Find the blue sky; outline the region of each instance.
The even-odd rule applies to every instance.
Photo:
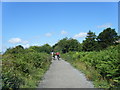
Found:
[[[24,47],[28,47],[32,45],[42,45],[47,43],[51,45],[53,45],[59,40],[65,37],[71,37],[76,39],[80,41],[81,42],[85,39],[86,33],[90,30],[96,33],[96,36],[106,28],[108,27],[115,28],[116,32],[118,32],[118,3],[116,2],[5,2],[3,3],[2,4],[2,26],[3,46],[3,52],[6,48],[13,47],[20,44],[24,46]]]

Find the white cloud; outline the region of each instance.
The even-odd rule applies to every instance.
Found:
[[[29,42],[27,41],[22,41],[23,44],[27,44]]]
[[[40,45],[36,43],[37,44],[32,44],[32,46],[40,46]]]
[[[48,37],[52,36],[52,33],[47,33],[44,35]]]
[[[28,44],[22,45],[24,48],[29,48],[31,46]]]
[[[17,43],[21,43],[23,41],[19,38],[11,38],[8,42],[13,44]]]
[[[15,44],[20,43],[25,44],[29,42],[27,41],[25,41],[19,38],[11,38],[11,39],[7,41],[10,43]]]
[[[61,32],[62,35],[67,34],[67,32],[63,30]]]
[[[110,23],[105,23],[107,24],[99,25],[98,24],[97,28],[107,28],[112,26],[112,24]]]
[[[80,32],[82,33],[76,34],[73,38],[77,39],[76,38],[86,37],[87,35],[88,34],[84,32]]]

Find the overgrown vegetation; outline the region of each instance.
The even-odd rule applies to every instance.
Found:
[[[93,80],[95,85],[95,87],[108,88],[112,87],[116,87],[120,86],[120,60],[119,53],[120,51],[118,51],[120,46],[119,42],[120,38],[120,36],[116,33],[115,29],[107,28],[108,29],[104,29],[97,37],[95,34],[95,33],[89,30],[85,39],[82,43],[77,43],[77,40],[75,39],[69,39],[65,38],[61,40],[53,47],[55,49],[53,50],[58,50],[62,52],[63,54],[62,57],[73,65],[78,69],[82,70],[86,75],[87,78],[89,78],[89,80]],[[63,52],[64,50],[67,52]]]
[[[90,31],[88,32],[86,37],[83,43],[78,43],[80,42],[75,39],[71,38],[64,38],[57,43],[51,47],[50,45],[46,44],[42,46],[32,46],[27,49],[24,49],[21,45],[14,47],[16,48],[11,48],[7,49],[5,53],[2,56],[2,78],[3,88],[35,88],[37,85],[39,80],[40,80],[44,73],[48,68],[50,64],[51,60],[50,53],[51,51],[63,53],[62,57],[73,65],[78,69],[82,70],[86,75],[87,78],[94,81],[95,87],[105,88],[116,87],[120,86],[120,55],[119,57],[120,50],[120,46],[119,42],[120,38],[116,32],[115,29],[107,28],[97,36],[96,36],[94,32]]]
[[[20,45],[13,48],[9,49],[3,54],[2,61],[2,86],[3,90],[5,88],[36,88],[37,86],[37,85],[47,69],[48,69],[51,62],[51,59],[50,54],[45,53],[47,52],[42,52],[35,49],[33,49],[37,46],[32,46],[32,49],[31,47],[27,49],[25,49]],[[42,47],[38,47],[36,48],[40,48]],[[45,50],[47,50],[46,48]]]
[[[111,46],[105,50],[103,50],[98,52],[94,51],[88,52],[71,52],[64,54],[63,53],[63,58],[69,62],[78,69],[83,71],[86,75],[86,77],[90,80],[94,81],[94,83],[95,87],[100,88],[108,88],[119,87],[120,85],[120,59],[118,51],[118,48],[120,51],[120,44],[116,46]]]

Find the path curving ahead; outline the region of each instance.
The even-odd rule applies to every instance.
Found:
[[[52,60],[52,63],[49,69],[46,73],[43,79],[40,83],[38,87],[39,88],[94,88],[93,84],[92,83],[92,82],[86,80],[85,76],[84,75],[84,74],[77,70],[73,67],[67,62],[63,60],[58,60],[60,61],[56,60]]]

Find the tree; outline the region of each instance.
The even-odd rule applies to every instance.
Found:
[[[3,54],[12,54],[23,53],[24,51],[24,50],[23,46],[20,45],[16,46],[17,47],[7,49],[5,53]]]
[[[81,45],[76,39],[68,38],[70,39],[66,38],[63,38],[63,39],[58,42],[58,43],[53,46],[54,50],[57,51],[64,53],[66,53],[70,51],[81,51]]]
[[[115,30],[115,29],[108,28],[106,29],[98,35],[97,40],[101,47],[101,48],[105,48],[111,45],[114,45],[118,39],[118,36]]]
[[[28,48],[28,51],[35,52],[39,52],[37,53],[44,52],[45,52],[49,54],[52,50],[52,48],[49,44],[45,44],[42,46],[32,46]]]
[[[96,40],[95,42],[96,37],[95,33],[94,33],[89,30],[88,34],[87,32],[86,40],[83,41],[82,46],[83,51],[92,51],[96,50],[97,44]]]
[[[81,45],[78,41],[78,40],[70,38],[68,41],[68,45],[69,47],[68,51],[81,51]]]
[[[40,52],[45,52],[49,54],[50,54],[51,50],[52,52],[52,47],[48,44],[46,44],[42,46],[41,45]]]
[[[60,52],[64,53],[68,52],[67,42],[68,38],[66,38],[68,37],[64,38],[54,45],[53,48],[55,52]]]

